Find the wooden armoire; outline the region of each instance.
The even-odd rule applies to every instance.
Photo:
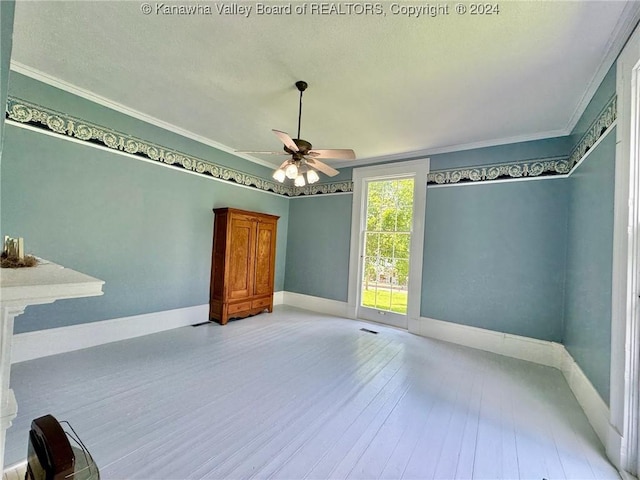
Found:
[[[278,216],[241,210],[233,208],[215,208],[213,243],[210,295],[210,318],[225,326],[229,318],[243,318],[266,310],[272,313],[273,303],[276,235]]]

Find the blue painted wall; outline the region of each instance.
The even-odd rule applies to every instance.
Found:
[[[543,179],[527,181],[428,188],[425,218],[421,315],[430,318],[551,341],[560,341],[562,333],[564,273],[567,203],[565,179]],[[468,166],[505,163],[569,155],[572,140],[567,136],[435,155],[431,157],[431,171]]]
[[[567,213],[566,206],[567,197],[565,179],[555,179],[453,187],[428,187],[427,199],[421,315],[430,318],[551,341],[561,341],[562,331],[564,270]]]
[[[3,113],[0,117],[0,160],[2,152],[4,125],[4,109],[6,102],[8,87],[10,61],[11,57],[12,45],[13,21],[14,17],[15,4],[14,0],[4,0],[0,2],[0,104],[3,109]]]
[[[514,162],[545,158],[563,156],[567,155],[572,146],[570,136],[565,136],[533,141],[521,142],[482,148],[439,154],[430,156],[430,171],[442,170],[461,167],[495,164]]]
[[[334,300],[347,301],[352,200],[352,194],[321,196],[291,199],[289,213],[289,232],[287,242],[287,257],[285,279],[285,290]]]
[[[613,225],[614,170],[615,154],[615,132],[611,132],[569,178],[569,202],[566,283],[565,320],[563,343],[605,401],[609,400],[609,387],[611,348],[611,301]]]
[[[609,402],[611,345],[611,295],[613,243],[613,211],[615,159],[615,129],[589,154],[568,181],[569,207],[567,238],[567,251],[565,315],[563,342],[567,349],[602,397],[605,402]],[[615,93],[615,64],[609,71],[572,133],[574,143],[579,140]]]
[[[105,280],[104,297],[60,301],[50,305],[29,307],[16,323],[16,333],[109,319],[208,303],[213,221],[213,207],[231,206],[279,215],[275,289],[283,290],[289,203],[286,198],[191,174],[7,124],[1,175],[2,235],[24,236],[27,250],[45,258]],[[162,145],[193,153],[217,163],[225,155],[187,139],[172,143],[175,136],[150,125],[142,125],[139,130],[148,130]],[[103,121],[94,112],[96,123],[127,132],[129,127],[139,122],[110,111]],[[72,103],[90,112],[87,100],[75,99]],[[19,79],[11,77],[10,94]],[[53,96],[48,106],[60,100]],[[45,92],[51,88],[43,85]]]
[[[567,199],[564,179],[453,187],[429,188],[427,193],[426,236],[424,251],[422,316],[559,342],[562,335],[563,300]],[[285,290],[342,301],[347,301],[349,247],[352,195],[321,197],[291,199],[285,282]],[[509,162],[567,155],[572,144],[568,136],[551,139],[443,154],[432,157],[433,170],[459,166]]]

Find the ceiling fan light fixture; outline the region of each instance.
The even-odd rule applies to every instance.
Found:
[[[294,164],[293,162],[286,166],[286,167],[284,171],[287,178],[292,179],[297,179],[298,175],[298,169],[295,163]]]
[[[320,179],[318,175],[315,170],[309,169],[307,173],[307,182],[310,184],[316,183]]]
[[[283,169],[279,168],[273,174],[273,178],[277,181],[281,183],[283,183],[286,177],[285,171]]]
[[[290,159],[286,160],[273,172],[272,176],[277,182],[284,183],[287,179],[294,180],[295,186],[302,186],[320,181],[319,172],[331,177],[338,175],[339,171],[319,160],[328,158],[350,160],[357,158],[354,151],[350,149],[312,149],[312,144],[305,140],[301,139],[302,99],[303,93],[309,85],[303,81],[299,81],[294,84],[299,92],[298,129],[297,138],[293,139],[287,132],[274,129],[272,131],[284,145],[284,154],[291,155]],[[251,153],[284,155],[282,152],[243,151],[236,152]]]

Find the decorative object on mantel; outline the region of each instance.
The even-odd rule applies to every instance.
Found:
[[[244,153],[292,156],[285,160],[273,174],[273,179],[282,184],[287,178],[293,180],[295,187],[303,187],[307,184],[313,184],[320,180],[317,171],[331,177],[339,174],[337,170],[320,161],[319,158],[350,160],[355,160],[355,152],[350,149],[313,149],[311,143],[302,139],[300,134],[301,128],[302,102],[303,93],[309,85],[304,80],[294,83],[299,92],[299,109],[297,138],[292,139],[287,133],[273,129],[273,133],[284,143],[284,152],[246,151],[238,151]]]
[[[1,261],[0,268],[16,268],[33,267],[37,265],[37,260],[34,256],[28,255],[24,255],[24,238],[13,238],[5,235],[4,240],[4,244],[2,253],[0,257]]]

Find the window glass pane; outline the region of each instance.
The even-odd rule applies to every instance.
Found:
[[[403,234],[402,233],[394,235],[394,250],[395,258],[408,259],[409,257],[410,238],[410,234]]]
[[[365,238],[361,301],[361,305],[382,310],[406,313],[410,239],[413,210],[413,195],[414,179],[387,180],[369,182],[367,186],[367,221]]]
[[[379,256],[379,238],[380,234],[375,232],[371,233],[372,232],[366,232],[365,235],[365,253],[364,251],[365,256]]]
[[[392,259],[394,255],[394,240],[396,235],[392,233],[384,233],[379,235],[379,255],[384,258],[388,260]]]
[[[399,288],[404,289],[406,293],[408,283],[409,265],[409,260],[397,259],[395,266],[395,280],[396,278],[395,286]]]

